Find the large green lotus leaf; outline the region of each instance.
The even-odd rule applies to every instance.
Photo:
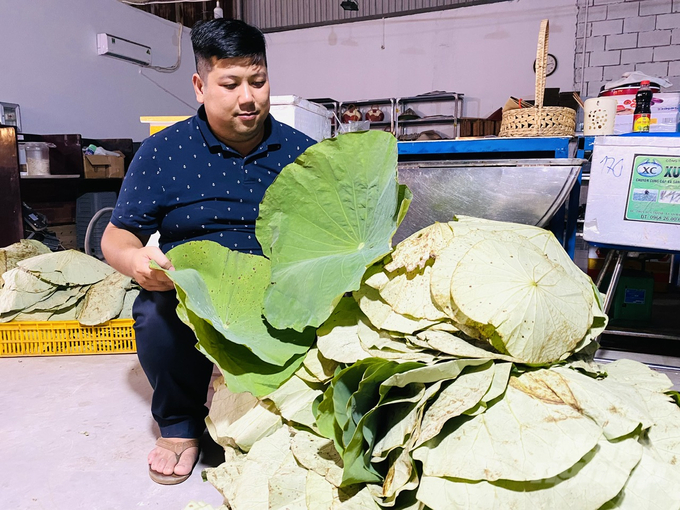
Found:
[[[593,421],[556,396],[548,401],[523,391],[522,376],[511,378],[504,397],[488,408],[485,412],[465,421],[451,420],[437,437],[414,450],[413,457],[423,463],[423,474],[431,476],[493,481],[499,480],[534,481],[556,476],[572,467],[594,447],[602,436],[601,428]]]
[[[420,431],[414,445],[416,447],[435,437],[441,430],[447,421],[464,413],[478,404],[490,388],[494,377],[496,364],[489,363],[471,370],[467,370],[455,379],[449,382],[447,386],[441,390],[423,415],[420,427]]]
[[[207,323],[229,341],[244,346],[265,363],[282,366],[295,356],[305,353],[314,340],[314,331],[309,329],[301,333],[290,330],[275,330],[263,321],[261,313],[264,293],[269,281],[269,261],[264,257],[236,252],[210,241],[198,241],[183,244],[169,251],[168,256],[176,270],[165,272],[182,292],[179,296],[181,305],[192,312],[199,320]],[[203,339],[199,337],[199,344],[203,344]],[[224,356],[231,354],[225,351]]]
[[[358,361],[341,370],[336,374],[315,412],[316,421],[321,435],[334,441],[337,450],[342,454],[344,450],[344,443],[342,438],[343,430],[349,420],[347,413],[348,404],[352,395],[356,390],[365,372],[372,366],[384,363],[384,361],[376,358],[367,358]]]
[[[357,362],[339,372],[332,381],[316,411],[317,424],[320,432],[323,436],[334,440],[336,448],[341,455],[344,463],[342,485],[347,486],[355,483],[376,482],[380,481],[381,477],[370,463],[370,455],[374,443],[378,416],[373,412],[379,405],[389,388],[381,388],[381,383],[394,374],[420,367],[420,363],[398,363],[372,358],[368,358]]]
[[[213,382],[214,392],[206,422],[207,428],[213,440],[225,448],[237,447],[244,451],[248,452],[254,443],[272,433],[282,426],[282,419],[271,404],[268,405],[247,392],[233,393],[227,387],[223,377],[219,377]]]
[[[182,307],[181,303],[189,301],[182,288],[176,287],[179,302],[178,309],[178,315],[194,332],[198,340],[197,347],[210,360],[217,365],[221,372],[229,389],[234,392],[240,392],[247,391],[258,397],[264,396],[275,390],[296,372],[304,361],[305,353],[295,354],[282,366],[266,363],[247,347],[230,341],[209,322],[198,316],[189,307]]]
[[[602,440],[570,469],[552,478],[533,482],[513,482],[503,481],[495,482],[463,480],[426,476],[420,482],[417,498],[433,510],[463,510],[467,509],[484,510],[528,509],[535,510],[597,510],[622,488],[641,457],[643,448],[633,437],[614,443]],[[637,510],[649,507],[641,506]]]
[[[326,140],[312,146],[293,163],[287,166],[268,189],[260,206],[260,215],[256,224],[256,234],[265,254],[271,258],[271,284],[267,290],[264,302],[265,317],[274,327],[301,330],[308,326],[317,327],[327,319],[344,293],[358,288],[366,268],[391,251],[391,239],[398,225],[405,193],[397,181],[397,155],[396,140],[391,134],[377,131],[369,131],[361,133],[350,133]]]
[[[621,493],[615,498],[601,507],[601,510],[639,510],[643,509],[668,510],[680,508],[680,492],[678,488],[680,484],[680,467],[661,460],[653,448],[643,448],[641,460],[632,472]]]
[[[452,297],[457,308],[486,334],[492,329],[491,343],[498,349],[527,363],[542,364],[558,360],[577,346],[592,324],[592,305],[594,297],[590,287],[586,288],[569,276],[562,267],[554,263],[532,245],[507,241],[484,240],[477,243],[457,266],[451,280]]]
[[[25,270],[30,272],[41,279],[54,285],[64,286],[89,285],[96,283],[116,271],[105,263],[91,256],[76,250],[66,250],[36,256],[18,262],[17,265]]]

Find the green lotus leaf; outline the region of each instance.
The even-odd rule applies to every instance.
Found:
[[[198,241],[182,244],[167,253],[176,270],[165,272],[175,283],[179,301],[178,316],[193,329],[197,336],[199,348],[221,368],[228,386],[233,391],[249,391],[258,396],[266,395],[275,389],[298,369],[314,339],[314,331],[309,329],[301,333],[290,330],[277,330],[264,321],[261,314],[264,292],[269,282],[269,260],[263,257],[236,252],[209,241]]]
[[[358,289],[365,269],[391,251],[391,240],[410,200],[410,191],[397,183],[397,141],[390,133],[376,131],[340,135],[312,146],[293,163],[287,166],[268,189],[260,206],[260,215],[256,224],[256,234],[265,255],[271,258],[271,283],[264,297],[264,315],[275,328],[291,328],[301,332],[307,326],[318,327],[328,318],[344,293]]]

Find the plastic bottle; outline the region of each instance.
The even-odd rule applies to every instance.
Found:
[[[653,94],[651,90],[649,81],[644,80],[640,82],[640,87],[636,94],[636,107],[634,113],[633,128],[633,132],[650,132],[651,114],[651,105]]]

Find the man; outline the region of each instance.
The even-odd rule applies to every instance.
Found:
[[[123,183],[116,207],[102,239],[102,250],[110,265],[135,279],[143,289],[133,308],[139,361],[153,387],[152,412],[162,435],[148,457],[150,477],[160,484],[176,484],[188,478],[198,458],[198,439],[205,430],[206,400],[213,367],[211,362],[195,348],[194,333],[176,317],[177,303],[173,285],[163,272],[149,268],[150,261],[156,261],[163,269],[174,269],[165,254],[171,248],[187,241],[212,240],[237,251],[262,254],[254,232],[260,202],[267,188],[282,169],[315,141],[269,116],[270,96],[264,35],[257,29],[237,20],[217,19],[196,24],[191,34],[197,70],[192,79],[197,101],[202,104],[196,116],[171,126],[147,139],[136,154]],[[145,247],[149,235],[160,231],[159,247]]]

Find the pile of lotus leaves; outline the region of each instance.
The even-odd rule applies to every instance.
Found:
[[[204,473],[224,497],[224,507],[235,510],[478,509],[680,509],[680,408],[668,377],[629,359],[601,365],[593,361],[597,338],[607,325],[600,294],[586,275],[576,267],[550,232],[535,227],[464,217],[433,224],[391,248],[390,241],[408,207],[410,193],[397,183],[396,143],[390,134],[371,131],[342,135],[313,146],[282,172],[264,197],[256,230],[266,257],[241,254],[208,242],[186,243],[168,253],[177,271],[169,272],[179,295],[178,315],[196,331],[197,345],[221,370],[207,423],[212,438],[225,448],[225,463]],[[193,502],[187,509],[208,510],[211,506]]]
[[[129,277],[123,275],[97,259],[76,250],[53,252],[37,241],[23,240],[0,250],[0,267],[3,271],[0,292],[0,322],[17,321],[61,321],[76,320],[85,326],[94,326],[116,318],[131,318],[132,305],[140,289]]]

